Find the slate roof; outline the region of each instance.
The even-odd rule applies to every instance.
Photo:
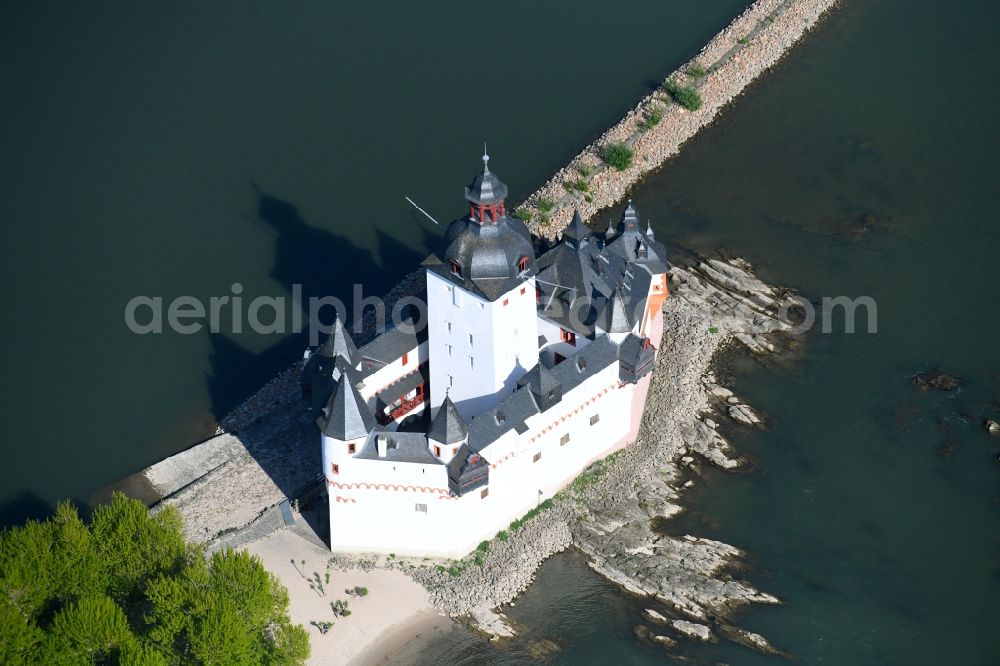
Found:
[[[616,254],[631,262],[641,263],[649,268],[650,272],[658,274],[667,272],[669,265],[666,259],[666,250],[663,244],[656,241],[652,235],[648,235],[642,232],[639,227],[640,220],[637,212],[630,201],[617,228],[613,240],[608,236],[606,252]]]
[[[369,433],[375,426],[375,420],[370,410],[355,386],[350,381],[346,381],[342,378],[336,385],[329,400],[316,419],[317,424],[322,432],[327,436],[346,441],[363,437]]]
[[[427,339],[427,326],[411,317],[401,322],[399,326],[392,325],[384,332],[358,350],[358,355],[362,360],[364,377],[383,366],[401,358],[403,354],[416,348]]]
[[[586,225],[581,216],[578,209],[575,209],[573,217],[570,223],[562,232],[562,239],[568,241],[573,247],[578,249],[583,247],[589,243],[591,239],[591,229]]]
[[[538,271],[530,233],[523,222],[506,214],[495,222],[482,224],[467,217],[456,220],[450,224],[445,236],[443,260],[439,254],[424,263],[429,269],[462,287],[493,301],[514,288],[526,278]],[[528,257],[528,269],[521,272],[518,265],[522,257]],[[461,276],[452,272],[450,261],[456,261],[461,268]]]
[[[429,438],[447,445],[453,444],[465,440],[468,435],[468,427],[458,411],[450,396],[446,396],[431,424],[427,434]]]
[[[489,156],[484,154],[483,159],[484,164],[483,169],[465,189],[465,198],[473,204],[493,205],[505,199],[508,193],[507,186],[494,174],[488,168]]]
[[[426,435],[422,433],[410,432],[396,432],[381,429],[371,432],[360,450],[353,458],[362,459],[406,463],[443,465],[444,463],[430,452]],[[379,436],[385,436],[387,440],[386,447],[386,456],[382,458],[378,456],[377,441]]]
[[[356,365],[357,361],[356,354],[357,350],[352,338],[345,329],[339,316],[337,317],[330,333],[322,345],[318,347],[315,353],[327,358],[334,359],[339,355],[350,361],[350,365]]]
[[[618,287],[607,301],[597,319],[597,325],[607,333],[616,333],[629,332],[633,329],[635,322],[635,317],[630,315],[628,308],[628,299],[623,292],[621,287]]]
[[[448,465],[449,486],[453,493],[460,495],[488,484],[489,462],[477,452],[472,451],[467,444],[463,444],[458,450]]]

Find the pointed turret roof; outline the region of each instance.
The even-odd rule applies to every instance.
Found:
[[[330,333],[322,345],[317,349],[317,353],[329,359],[334,359],[338,356],[341,356],[353,364],[355,360],[357,349],[352,339],[344,327],[342,321],[338,315]]]
[[[336,386],[329,400],[317,418],[317,423],[325,436],[345,441],[366,437],[375,425],[375,420],[365,401],[357,389],[351,382],[348,375],[344,374]]]
[[[638,230],[639,218],[637,212],[632,203],[631,198],[622,218],[622,223],[625,230]]]
[[[646,236],[651,240],[655,240],[655,236],[654,231],[651,225],[651,222],[647,222]]]
[[[576,248],[580,248],[588,243],[591,235],[591,231],[582,218],[578,209],[575,209],[572,220],[568,226],[562,231],[562,238],[570,243]]]
[[[458,443],[466,440],[468,433],[468,429],[464,420],[459,413],[450,396],[446,396],[431,424],[427,437],[447,445]]]
[[[487,205],[495,204],[505,199],[508,193],[507,186],[494,174],[488,168],[489,155],[484,154],[482,159],[484,164],[483,171],[479,173],[465,190],[465,198],[472,203],[476,204]]]
[[[518,386],[527,386],[531,391],[537,395],[543,396],[547,395],[552,391],[561,387],[561,384],[551,371],[540,363],[535,366],[518,381]]]

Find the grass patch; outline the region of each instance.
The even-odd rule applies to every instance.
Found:
[[[689,76],[697,79],[705,77],[707,74],[707,70],[702,66],[698,63],[694,62],[687,69],[685,73]]]
[[[529,511],[520,518],[514,520],[508,527],[507,532],[513,532],[518,530],[528,521],[543,511],[552,507],[553,503],[551,499],[547,499]]]
[[[570,192],[587,192],[589,188],[587,181],[581,178],[582,179],[568,181],[564,181],[563,185],[565,189]]]
[[[503,542],[506,542],[509,538],[509,533],[505,530],[500,530],[497,535],[497,539]]]
[[[530,223],[533,218],[533,214],[531,210],[523,206],[518,208],[514,211],[513,215],[520,220],[525,223]]]
[[[603,148],[601,154],[602,159],[610,166],[620,171],[628,169],[632,164],[634,156],[634,152],[630,147],[623,143],[612,143]]]
[[[750,44],[750,39],[746,37],[742,37],[738,39],[738,43],[745,46]]]
[[[546,198],[543,198],[538,200],[537,206],[539,210],[543,213],[548,213],[552,211],[555,203],[551,200]]]
[[[712,334],[718,334],[719,330],[717,326],[711,326],[708,331]]]
[[[664,114],[664,110],[662,106],[658,105],[653,105],[647,112],[639,127],[641,131],[648,131],[657,125],[662,121]]]
[[[584,179],[590,176],[592,172],[592,168],[586,165],[581,165],[577,168],[579,172]]]
[[[570,486],[573,491],[580,492],[592,485],[602,476],[606,469],[605,464],[603,460],[598,460],[589,466],[574,479]]]
[[[698,110],[702,106],[702,101],[699,93],[694,87],[681,85],[672,80],[668,80],[663,84],[662,89],[671,96],[673,100],[685,108],[692,111]]]

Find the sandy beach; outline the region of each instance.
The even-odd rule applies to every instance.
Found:
[[[278,577],[289,593],[291,620],[306,627],[310,637],[311,656],[307,664],[327,666],[338,665],[365,666],[386,663],[390,654],[411,639],[425,632],[451,624],[452,620],[438,613],[431,604],[424,588],[399,571],[379,569],[367,572],[328,570],[329,550],[291,529],[282,529],[247,545],[246,550],[260,558],[267,569]],[[334,618],[330,604],[338,599],[348,601],[351,615],[345,618]],[[314,571],[324,582],[325,595],[309,586]],[[363,597],[346,595],[345,590],[356,586],[367,587],[369,594]],[[334,623],[326,634],[321,634],[311,621],[326,621]],[[324,581],[329,572],[329,584]]]

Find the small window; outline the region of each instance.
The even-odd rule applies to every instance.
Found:
[[[503,301],[503,306],[505,306],[509,305],[509,298],[505,298]]]
[[[561,437],[560,441],[560,445],[563,446],[569,443],[570,439],[570,435],[571,434],[567,433]]]
[[[533,455],[533,463],[537,462],[541,459],[542,455],[541,452],[539,452]]]
[[[348,445],[348,453],[351,454],[355,454],[356,452],[356,444],[352,443]]]
[[[528,256],[522,256],[518,262],[518,270],[521,272],[528,270],[528,264],[529,260]]]
[[[441,450],[440,446],[435,445],[434,448],[434,455],[438,457],[442,456],[441,455]]]
[[[452,355],[452,346],[450,345],[446,345],[448,356],[451,357]]]
[[[575,346],[575,333],[571,331],[564,329],[560,329],[560,339],[563,341]]]
[[[447,332],[450,333],[451,333],[452,329],[452,325],[451,322],[446,322]]]
[[[452,274],[460,276],[462,275],[462,269],[461,265],[458,261],[454,260],[450,260],[450,266]]]
[[[336,464],[331,464],[331,471],[333,475],[339,475],[339,466]]]
[[[600,421],[600,416],[599,414],[595,414],[590,417],[590,425],[592,426],[596,424]]]
[[[427,512],[427,504],[425,503],[416,503],[415,506],[415,512],[423,513],[426,514]]]
[[[470,364],[470,369],[474,369],[474,357],[470,356],[469,358]]]
[[[526,287],[522,287],[520,290],[520,295],[524,295],[526,292]]]
[[[481,499],[485,499],[489,494],[489,488],[485,488],[481,491],[480,495]]]
[[[448,375],[448,383],[449,387],[453,387],[454,385],[454,378],[452,375]]]
[[[473,346],[474,342],[473,335],[471,334],[468,335],[469,345],[472,346]]]
[[[404,366],[408,364],[408,353],[404,352],[402,356],[401,363]]]

